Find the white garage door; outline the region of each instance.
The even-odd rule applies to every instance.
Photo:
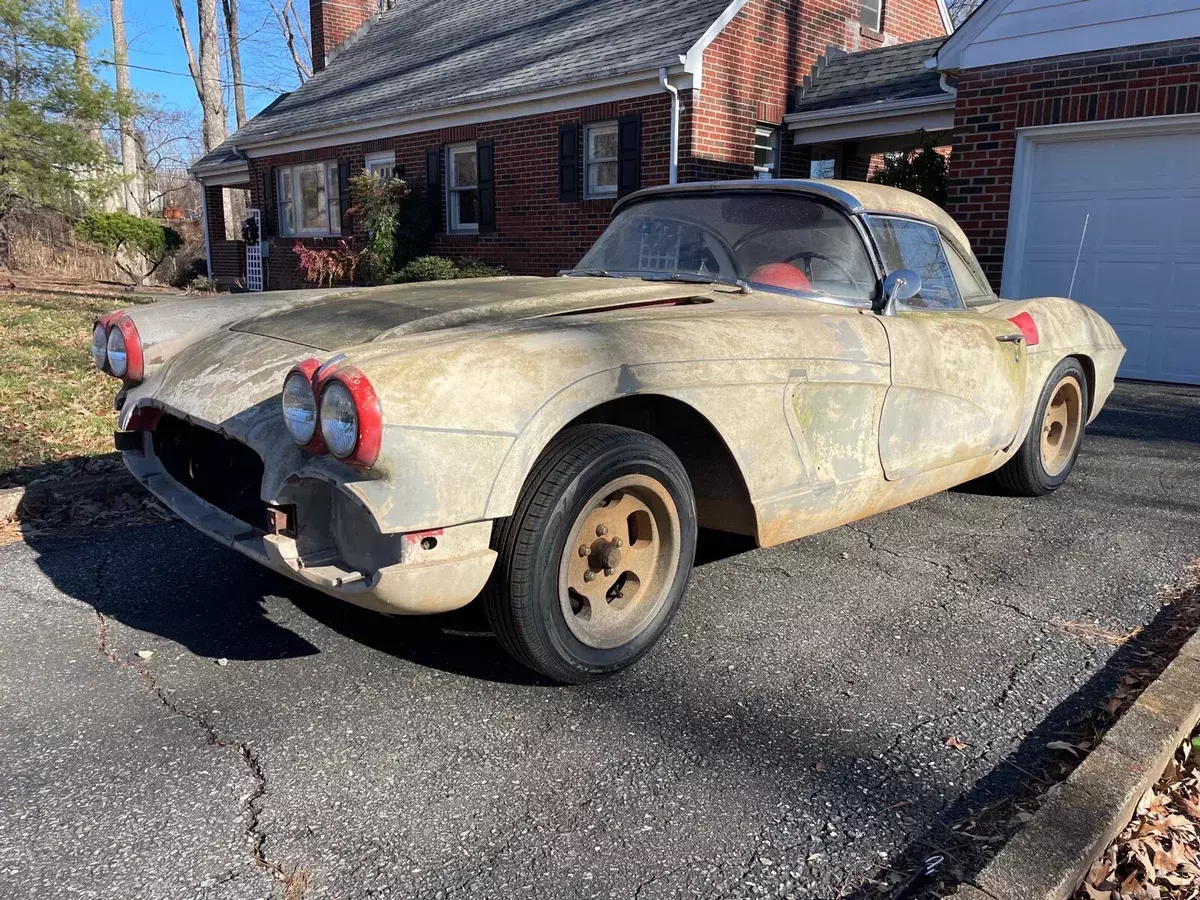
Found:
[[[1100,312],[1115,328],[1128,350],[1119,374],[1129,378],[1200,384],[1200,127],[1191,132],[1125,133],[1120,136],[1072,135],[1069,128],[1022,143],[1005,271],[1005,296],[1067,296],[1086,217],[1090,215],[1072,295]]]

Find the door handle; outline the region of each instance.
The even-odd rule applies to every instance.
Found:
[[[1018,333],[999,335],[996,336],[996,340],[1000,342],[1019,343],[1023,341],[1024,337],[1023,333],[1018,332]]]

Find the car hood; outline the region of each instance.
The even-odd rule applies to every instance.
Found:
[[[567,315],[660,304],[691,299],[710,300],[715,290],[708,285],[646,282],[637,279],[578,277],[563,278],[505,277],[388,286],[326,296],[276,312],[268,312],[234,323],[229,330],[273,338],[325,351],[368,343],[386,338],[475,324],[501,324],[521,319]]]

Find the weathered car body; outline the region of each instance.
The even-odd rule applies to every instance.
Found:
[[[143,349],[141,381],[122,390],[119,418],[127,467],[166,505],[203,532],[275,570],[337,597],[384,612],[426,613],[464,606],[480,593],[494,568],[493,522],[512,515],[534,463],[553,437],[575,422],[604,422],[640,428],[661,438],[680,457],[691,479],[699,525],[751,535],[761,545],[773,545],[831,528],[994,472],[1012,457],[1029,431],[1046,377],[1065,358],[1078,357],[1087,375],[1089,422],[1110,393],[1123,348],[1111,326],[1085,306],[1058,297],[1016,301],[977,296],[967,308],[887,315],[878,300],[863,304],[722,284],[578,276],[545,279],[518,277],[173,300],[128,311]],[[280,410],[280,383],[297,361],[310,356],[363,372],[379,395],[383,424],[378,460],[367,470],[300,449],[286,430]],[[649,197],[766,190],[800,193],[838,207],[871,246],[865,217],[875,212],[927,221],[982,280],[963,233],[938,207],[905,192],[861,183],[796,181],[690,185],[647,190],[622,201],[617,213]],[[1012,322],[1024,313],[1037,324],[1035,345]],[[887,274],[878,253],[871,251],[880,280]]]

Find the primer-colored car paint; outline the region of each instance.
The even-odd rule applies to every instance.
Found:
[[[124,452],[127,467],[165,504],[201,531],[284,574],[345,600],[388,613],[427,613],[464,606],[481,591],[493,568],[491,522],[510,515],[538,453],[568,424],[602,404],[624,397],[666,397],[687,405],[711,424],[727,449],[691,477],[701,526],[750,534],[763,547],[806,536],[921,498],[994,471],[1015,454],[1029,428],[1048,373],[1066,356],[1080,357],[1090,377],[1089,422],[1108,398],[1124,349],[1112,328],[1090,308],[1063,298],[987,302],[964,311],[903,311],[895,315],[817,299],[729,286],[586,277],[552,278],[508,277],[385,287],[295,291],[168,301],[130,310],[144,347],[145,380],[125,390],[118,422],[124,429],[144,406],[156,408],[249,445],[264,461],[262,500],[298,509],[296,536],[260,533],[193,494],[167,474],[146,432],[142,449]],[[380,459],[366,472],[298,449],[284,426],[278,398],[284,376],[299,359],[339,355],[367,375],[381,399],[384,425]],[[719,182],[650,189],[622,201],[665,192],[784,190],[818,194],[855,216],[888,211],[929,222],[978,270],[963,231],[933,203],[903,191],[859,182]],[[1016,330],[1009,318],[1029,312],[1041,336],[1036,346],[996,339]]]

